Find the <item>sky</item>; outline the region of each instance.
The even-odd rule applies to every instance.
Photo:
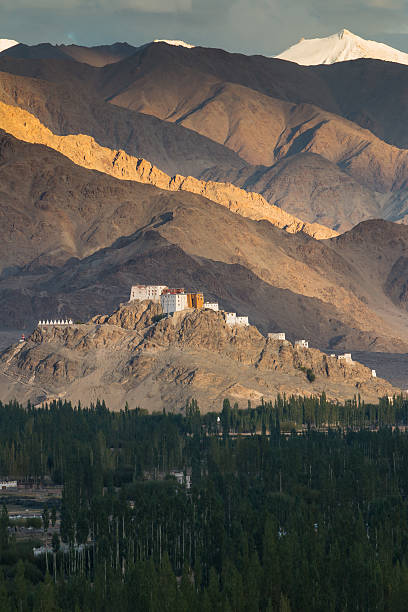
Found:
[[[408,53],[408,0],[0,0],[0,38],[10,38],[29,44],[43,42],[94,45],[124,41],[137,46],[155,39],[179,39],[198,45],[223,48],[227,50],[253,54],[276,55],[303,37],[308,38],[326,36],[345,28],[363,37],[388,43]]]

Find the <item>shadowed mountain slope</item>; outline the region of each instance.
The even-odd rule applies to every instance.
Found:
[[[101,67],[121,61],[136,52],[137,48],[127,43],[118,42],[110,45],[102,45],[89,47],[72,44],[70,45],[59,45],[59,49],[67,56],[79,62],[85,63],[95,67]]]
[[[285,163],[278,162],[272,169],[249,166],[235,152],[192,131],[143,114],[125,110],[96,100],[89,95],[78,98],[75,89],[64,85],[54,85],[38,79],[31,79],[0,73],[0,80],[3,86],[0,95],[2,101],[32,111],[41,122],[56,134],[90,134],[99,143],[110,148],[123,149],[129,154],[147,159],[171,175],[179,173],[219,181],[228,181],[251,191],[258,191],[270,202],[295,215],[301,210],[308,222],[326,223],[336,229],[349,229],[352,224],[366,218],[382,216],[381,209],[383,201],[379,195],[362,186],[331,162],[315,157],[313,163],[306,159],[301,164],[299,155],[291,155]],[[308,148],[315,148],[321,139],[318,135]],[[392,207],[386,217],[393,219]],[[278,126],[277,131],[284,129],[283,124]],[[253,137],[250,142],[258,142]]]
[[[339,169],[337,165],[316,154],[307,152],[293,155],[279,161],[271,167],[259,166],[255,168],[251,166],[237,170],[233,169],[224,177],[229,181],[247,190],[260,193],[269,202],[309,222],[317,222],[340,231],[346,231],[363,219],[378,218],[382,217],[403,219],[407,213],[400,202],[388,201],[388,196],[373,192]],[[201,175],[204,180],[210,180],[217,175],[216,169],[210,169]],[[385,201],[388,209],[384,210]]]
[[[326,227],[315,224],[308,224],[286,213],[282,209],[268,203],[258,194],[241,190],[230,184],[210,181],[206,182],[194,178],[177,175],[172,178],[141,158],[132,157],[120,150],[116,151],[99,146],[92,137],[83,135],[58,136],[54,134],[32,115],[17,107],[6,105],[0,102],[0,126],[10,134],[27,142],[47,145],[61,153],[77,164],[86,168],[102,171],[122,180],[131,180],[150,184],[170,191],[187,191],[200,194],[218,203],[243,216],[255,219],[266,219],[275,225],[292,233],[302,231],[319,239],[332,237],[336,233]]]
[[[89,47],[74,44],[68,45],[53,45],[49,43],[43,43],[35,45],[17,44],[3,51],[3,57],[8,57],[18,59],[33,59],[37,60],[50,59],[72,59],[78,62],[90,65],[96,67],[100,67],[120,61],[132,55],[138,48],[127,44],[118,42],[111,45],[104,45]]]
[[[145,158],[169,174],[181,173],[199,176],[202,171],[216,165],[222,174],[224,169],[245,167],[245,162],[234,152],[188,129],[159,120],[154,117],[125,110],[100,101],[93,94],[83,90],[79,83],[72,84],[67,81],[60,84],[54,84],[38,78],[28,78],[1,72],[0,77],[0,101],[20,107],[35,115],[40,121],[54,133],[59,135],[76,134],[90,134],[100,145],[115,149],[122,149],[131,155]]]
[[[41,317],[67,312],[82,317],[109,310],[127,297],[130,285],[136,282],[165,283],[204,290],[209,297],[219,300],[226,308],[245,313],[265,331],[284,329],[290,334],[305,336],[318,346],[332,346],[378,350],[408,351],[408,327],[400,304],[384,292],[384,279],[407,249],[408,228],[380,222],[378,226],[387,228],[386,240],[382,243],[377,239],[359,256],[343,257],[343,242],[314,240],[302,233],[291,235],[266,222],[247,219],[199,195],[181,191],[163,191],[154,186],[121,180],[79,167],[51,149],[20,142],[7,135],[1,140],[1,258],[3,270],[0,282],[2,325],[19,327]],[[384,267],[377,269],[375,262],[379,247],[383,249]],[[353,244],[360,241],[359,233],[350,232],[347,240]],[[25,181],[16,181],[16,172],[25,177]],[[399,237],[395,243],[389,238],[395,233]]]
[[[143,95],[151,104],[156,90],[160,91],[163,98],[159,103],[162,115],[168,117],[178,109],[183,100],[191,99],[191,107],[198,98],[206,99],[202,92],[209,92],[214,83],[230,83],[243,86],[270,97],[296,104],[311,104],[325,110],[345,117],[370,130],[380,138],[399,147],[408,146],[407,109],[404,103],[408,70],[407,66],[376,60],[364,59],[324,66],[300,66],[295,63],[261,56],[249,56],[229,53],[223,50],[198,47],[187,49],[163,43],[147,44],[135,50],[134,54],[117,63],[99,69],[76,62],[57,60],[29,60],[9,57],[14,48],[0,53],[0,70],[11,73],[63,83],[69,74],[71,81],[84,82],[102,98],[129,108],[138,108],[143,101]]]
[[[308,222],[330,222],[332,228],[343,230],[362,220],[378,216],[403,221],[406,217],[399,212],[405,204],[398,195],[405,190],[407,178],[406,151],[386,143],[382,138],[391,142],[389,124],[400,137],[405,129],[404,88],[408,67],[385,62],[362,60],[320,67],[307,67],[259,56],[250,57],[214,49],[195,48],[191,49],[160,43],[146,45],[121,61],[99,68],[67,59],[18,59],[0,53],[0,79],[3,84],[2,101],[20,106],[33,113],[56,134],[84,133],[93,136],[99,144],[146,159],[171,175],[178,173],[222,182],[226,180],[259,192],[269,201],[294,214],[301,209]],[[319,154],[322,162],[306,160],[299,163],[299,154]],[[377,72],[395,94],[385,96],[377,78]],[[286,177],[279,162],[297,157],[296,163],[284,163]],[[372,120],[366,121],[359,112],[368,113]],[[404,147],[404,140],[399,137],[397,145]],[[259,174],[268,180],[257,181]],[[308,179],[304,180],[306,166]]]

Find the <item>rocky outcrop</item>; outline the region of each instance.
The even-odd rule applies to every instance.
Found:
[[[282,159],[270,167],[258,166],[237,170],[231,169],[226,179],[243,189],[261,194],[268,202],[282,208],[287,212],[310,223],[316,222],[341,232],[346,231],[362,220],[382,217],[395,220],[396,207],[392,202],[388,204],[388,196],[374,192],[361,184],[351,176],[342,170],[334,163],[315,153],[301,152]],[[217,180],[217,168],[211,168],[200,176],[206,181]],[[386,210],[383,202],[387,202]]]
[[[164,318],[160,317],[161,309],[158,304],[137,301],[121,306],[111,315],[95,317],[86,324],[67,326],[44,326],[37,328],[25,342],[11,347],[0,356],[0,389],[2,397],[39,402],[56,397],[63,397],[84,403],[103,397],[111,408],[118,409],[128,402],[129,406],[139,406],[152,410],[180,410],[190,398],[197,398],[202,410],[219,409],[223,398],[228,397],[245,407],[247,400],[273,399],[278,393],[310,395],[325,392],[329,399],[342,401],[358,394],[368,401],[376,401],[379,396],[392,395],[398,391],[384,380],[372,377],[371,370],[360,364],[342,362],[317,350],[297,347],[286,341],[267,339],[253,326],[232,328],[226,324],[222,312],[189,309]]]
[[[159,303],[155,303],[148,300],[143,301],[134,301],[124,307],[121,305],[116,311],[109,315],[99,315],[92,318],[90,322],[97,324],[103,324],[116,326],[129,330],[137,330],[147,328],[160,320],[164,314]]]

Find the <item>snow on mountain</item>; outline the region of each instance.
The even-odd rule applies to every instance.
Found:
[[[171,40],[159,39],[155,39],[154,42],[157,43],[162,42],[171,45],[175,46],[179,46],[187,48],[194,48],[194,45],[192,45],[181,40]]]
[[[6,39],[0,39],[0,53],[5,50],[9,48],[18,44],[19,44],[18,41]]]
[[[333,64],[333,63],[365,58],[375,59],[403,64],[408,64],[408,54],[397,50],[385,44],[364,39],[344,29],[339,32],[328,37],[312,39],[302,39],[296,44],[288,48],[287,50],[276,56],[276,58],[294,62],[303,65]]]

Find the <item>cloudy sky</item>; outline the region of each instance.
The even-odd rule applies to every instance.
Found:
[[[11,38],[29,44],[41,42],[64,43],[74,42],[80,44],[91,45],[124,41],[138,45],[156,38],[179,39],[198,45],[221,47],[231,51],[241,51],[247,53],[277,54],[303,37],[325,36],[346,28],[364,37],[386,42],[408,52],[408,0],[0,0],[0,38]]]

